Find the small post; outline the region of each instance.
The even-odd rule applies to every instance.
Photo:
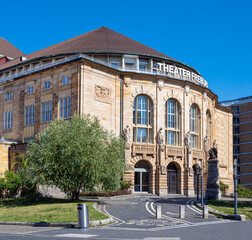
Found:
[[[89,227],[89,219],[88,206],[83,204],[77,204],[77,208],[78,222],[78,228],[84,229],[88,229]]]
[[[199,165],[197,162],[197,203],[199,203]]]
[[[208,207],[209,206],[205,205],[203,207],[203,217],[204,219],[208,218]]]
[[[180,205],[179,208],[179,218],[185,218],[185,206],[184,205]]]
[[[235,158],[234,161],[234,214],[237,214],[237,158]]]
[[[201,206],[205,205],[204,204],[203,188],[203,162],[201,162]]]
[[[156,208],[156,219],[161,219],[162,218],[161,213],[161,205],[157,205]]]

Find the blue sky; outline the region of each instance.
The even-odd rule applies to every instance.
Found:
[[[252,0],[217,0],[205,1],[201,0],[179,1],[174,0],[142,1],[98,1],[73,0],[69,1],[62,0],[24,1],[10,1],[1,1],[1,13],[0,36],[9,41],[25,53],[29,53],[95,29],[100,27],[105,26],[166,54],[197,69],[208,82],[211,90],[219,96],[219,100],[228,100],[252,95],[252,16],[251,12],[252,6]]]

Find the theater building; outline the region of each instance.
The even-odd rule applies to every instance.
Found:
[[[126,162],[125,178],[133,181],[132,191],[136,193],[149,193],[161,195],[176,193],[192,196],[195,192],[195,178],[196,164],[202,162],[204,167],[203,173],[206,180],[207,174],[207,153],[215,139],[218,146],[218,153],[220,180],[230,186],[228,191],[233,192],[233,152],[232,141],[233,137],[232,116],[232,111],[218,104],[218,97],[208,88],[208,84],[202,77],[197,70],[179,61],[105,27],[95,30],[68,40],[21,57],[16,58],[0,65],[0,136],[4,137],[1,142],[12,141],[19,143],[10,145],[8,156],[9,162],[9,167],[15,156],[25,151],[25,143],[34,138],[36,134],[42,131],[55,119],[59,118],[70,119],[75,112],[80,115],[89,113],[98,117],[103,125],[117,135],[124,133],[126,144],[125,154]]]

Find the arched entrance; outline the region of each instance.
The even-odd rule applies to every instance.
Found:
[[[168,190],[168,194],[176,194],[177,192],[177,168],[175,164],[174,163],[170,163],[167,168],[167,182]]]
[[[137,162],[135,166],[134,173],[134,179],[135,188],[134,186],[135,192],[142,193],[146,193],[150,192],[150,167],[147,161],[142,160],[138,162]]]

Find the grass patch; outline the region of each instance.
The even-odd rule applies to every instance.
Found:
[[[77,222],[77,203],[83,203],[88,205],[89,211],[89,221],[106,219],[108,217],[93,208],[93,202],[74,201],[70,200],[52,199],[40,199],[39,201],[30,203],[25,202],[23,198],[18,198],[16,199],[11,199],[0,203],[0,221],[5,221],[28,222],[46,222],[50,223],[65,222]]]
[[[224,213],[229,214],[234,214],[234,202],[226,201],[209,201],[211,200],[207,201],[207,205],[212,208]],[[252,202],[238,202],[238,206],[237,210],[238,214],[244,215],[246,216],[246,220],[252,220]]]

